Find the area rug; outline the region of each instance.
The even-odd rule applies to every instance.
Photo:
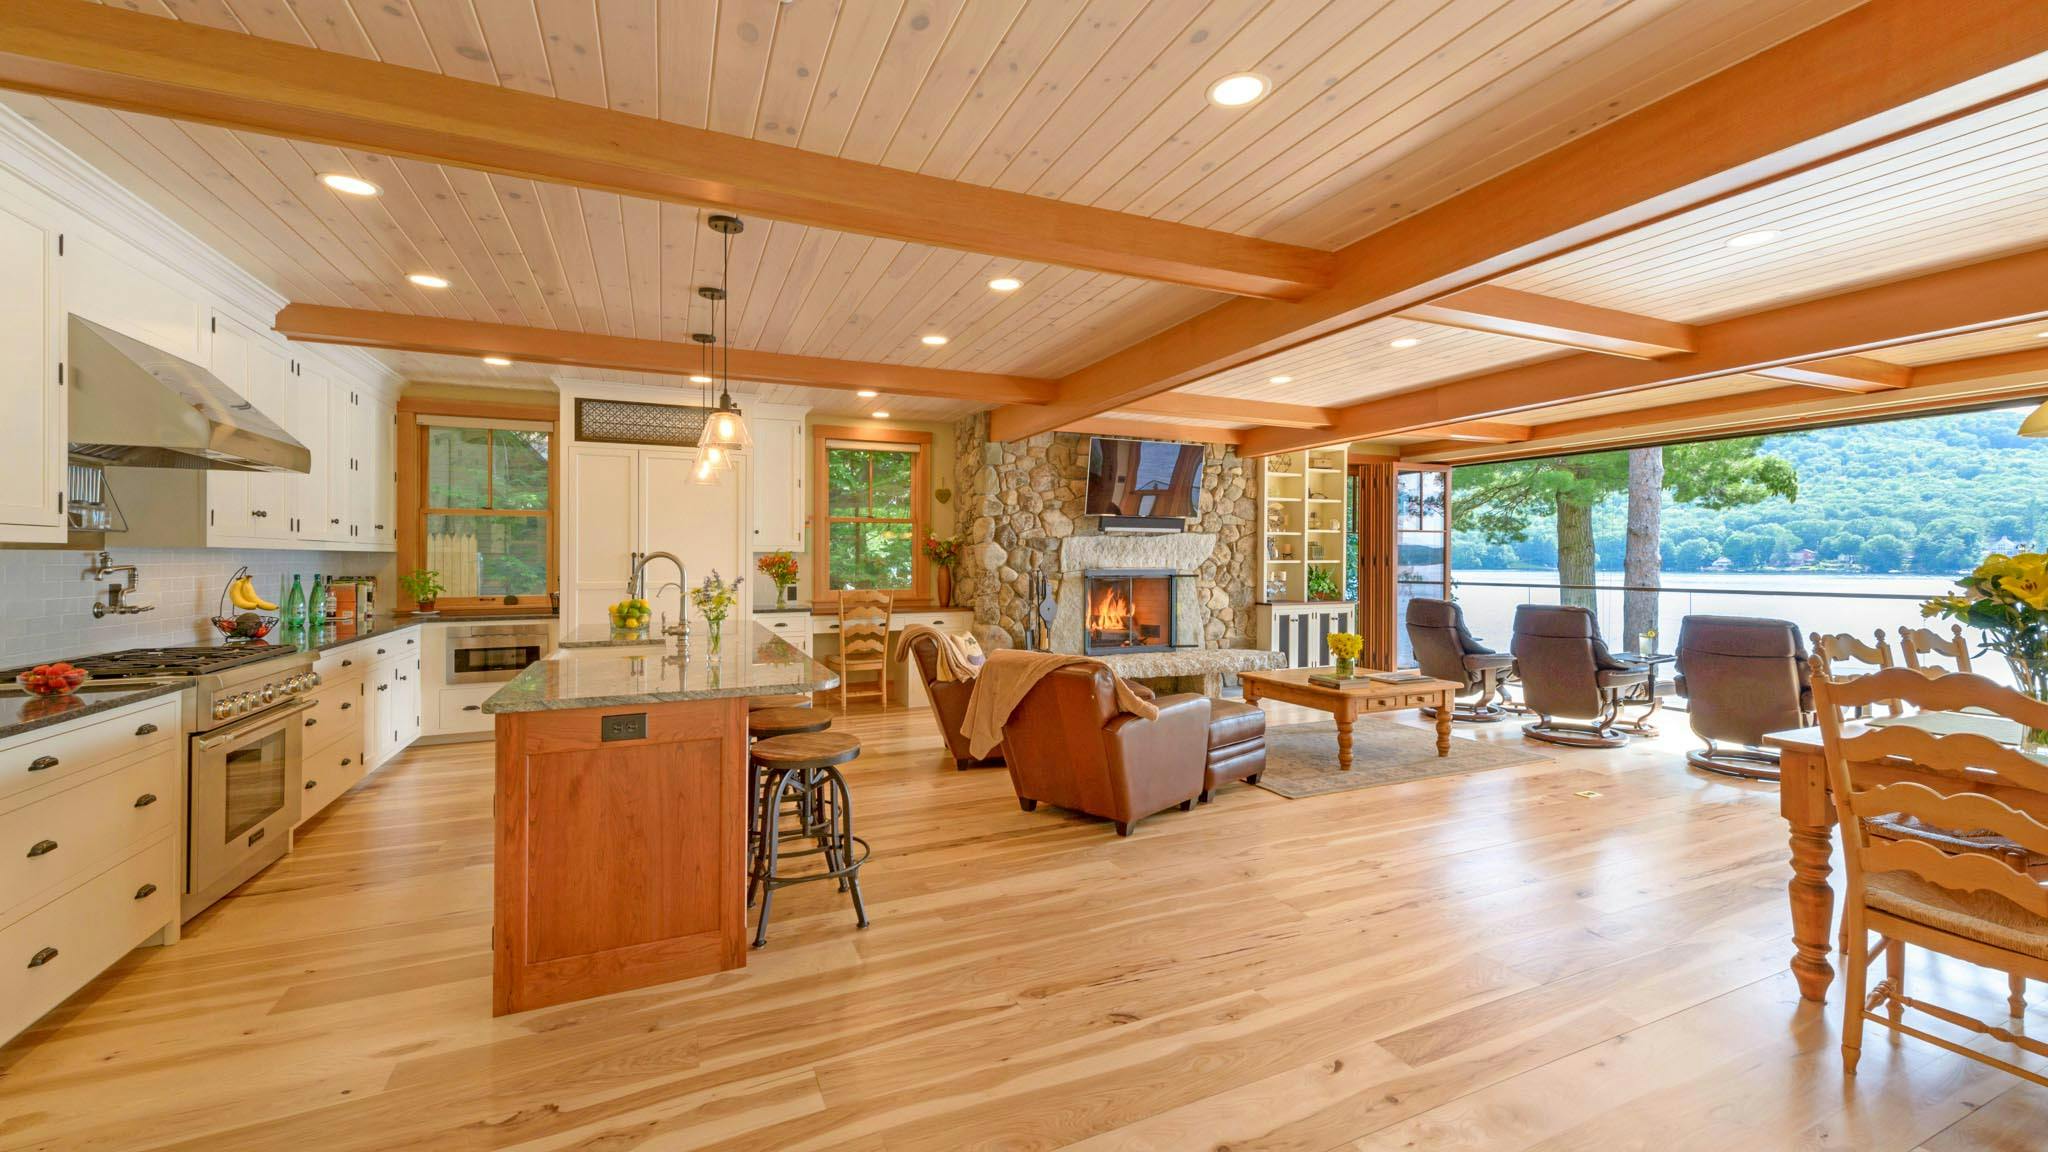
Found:
[[[1544,762],[1549,759],[1514,744],[1452,737],[1450,756],[1437,756],[1435,732],[1384,719],[1365,717],[1353,723],[1353,766],[1349,772],[1339,771],[1334,720],[1269,728],[1267,735],[1267,764],[1257,786],[1288,798],[1302,798],[1429,778]]]

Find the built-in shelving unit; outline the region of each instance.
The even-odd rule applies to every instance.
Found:
[[[1261,524],[1261,601],[1269,603],[1308,602],[1311,573],[1328,573],[1340,595],[1347,582],[1345,538],[1346,510],[1349,489],[1345,453],[1341,448],[1271,456],[1263,464],[1260,506]]]

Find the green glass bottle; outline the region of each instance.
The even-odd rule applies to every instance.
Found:
[[[306,598],[299,574],[294,574],[292,583],[282,607],[283,625],[287,631],[303,631],[306,621]]]
[[[307,593],[305,619],[308,630],[315,631],[323,627],[325,622],[323,606],[324,602],[324,588],[320,574],[314,573]]]

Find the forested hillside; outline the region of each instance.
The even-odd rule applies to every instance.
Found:
[[[1703,570],[1725,555],[1735,570],[1816,566],[1843,571],[1956,573],[1968,568],[2003,539],[2024,549],[2039,546],[2048,523],[2048,440],[2022,439],[2014,431],[2026,410],[2007,409],[1783,434],[1767,438],[1763,450],[1788,460],[1798,471],[1799,499],[1777,499],[1721,512],[1666,501],[1661,551],[1666,570]],[[1530,521],[1527,539],[1515,544],[1488,544],[1476,533],[1459,532],[1454,540],[1454,565],[1464,568],[1553,568],[1556,563],[1555,525],[1540,517]],[[1598,568],[1620,570],[1625,536],[1625,496],[1615,494],[1594,508],[1594,523]],[[1809,549],[1816,554],[1810,566],[1797,553]]]

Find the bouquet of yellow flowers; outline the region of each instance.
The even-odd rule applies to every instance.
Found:
[[[1971,573],[1957,581],[1963,592],[1929,599],[1922,604],[1922,617],[1944,617],[1984,631],[1986,648],[2006,657],[2022,690],[2039,698],[2048,698],[2048,555],[2033,552],[2014,556],[1993,553]]]
[[[1326,640],[1330,650],[1336,657],[1346,660],[1356,660],[1362,651],[1363,640],[1361,635],[1350,633],[1331,633]]]

